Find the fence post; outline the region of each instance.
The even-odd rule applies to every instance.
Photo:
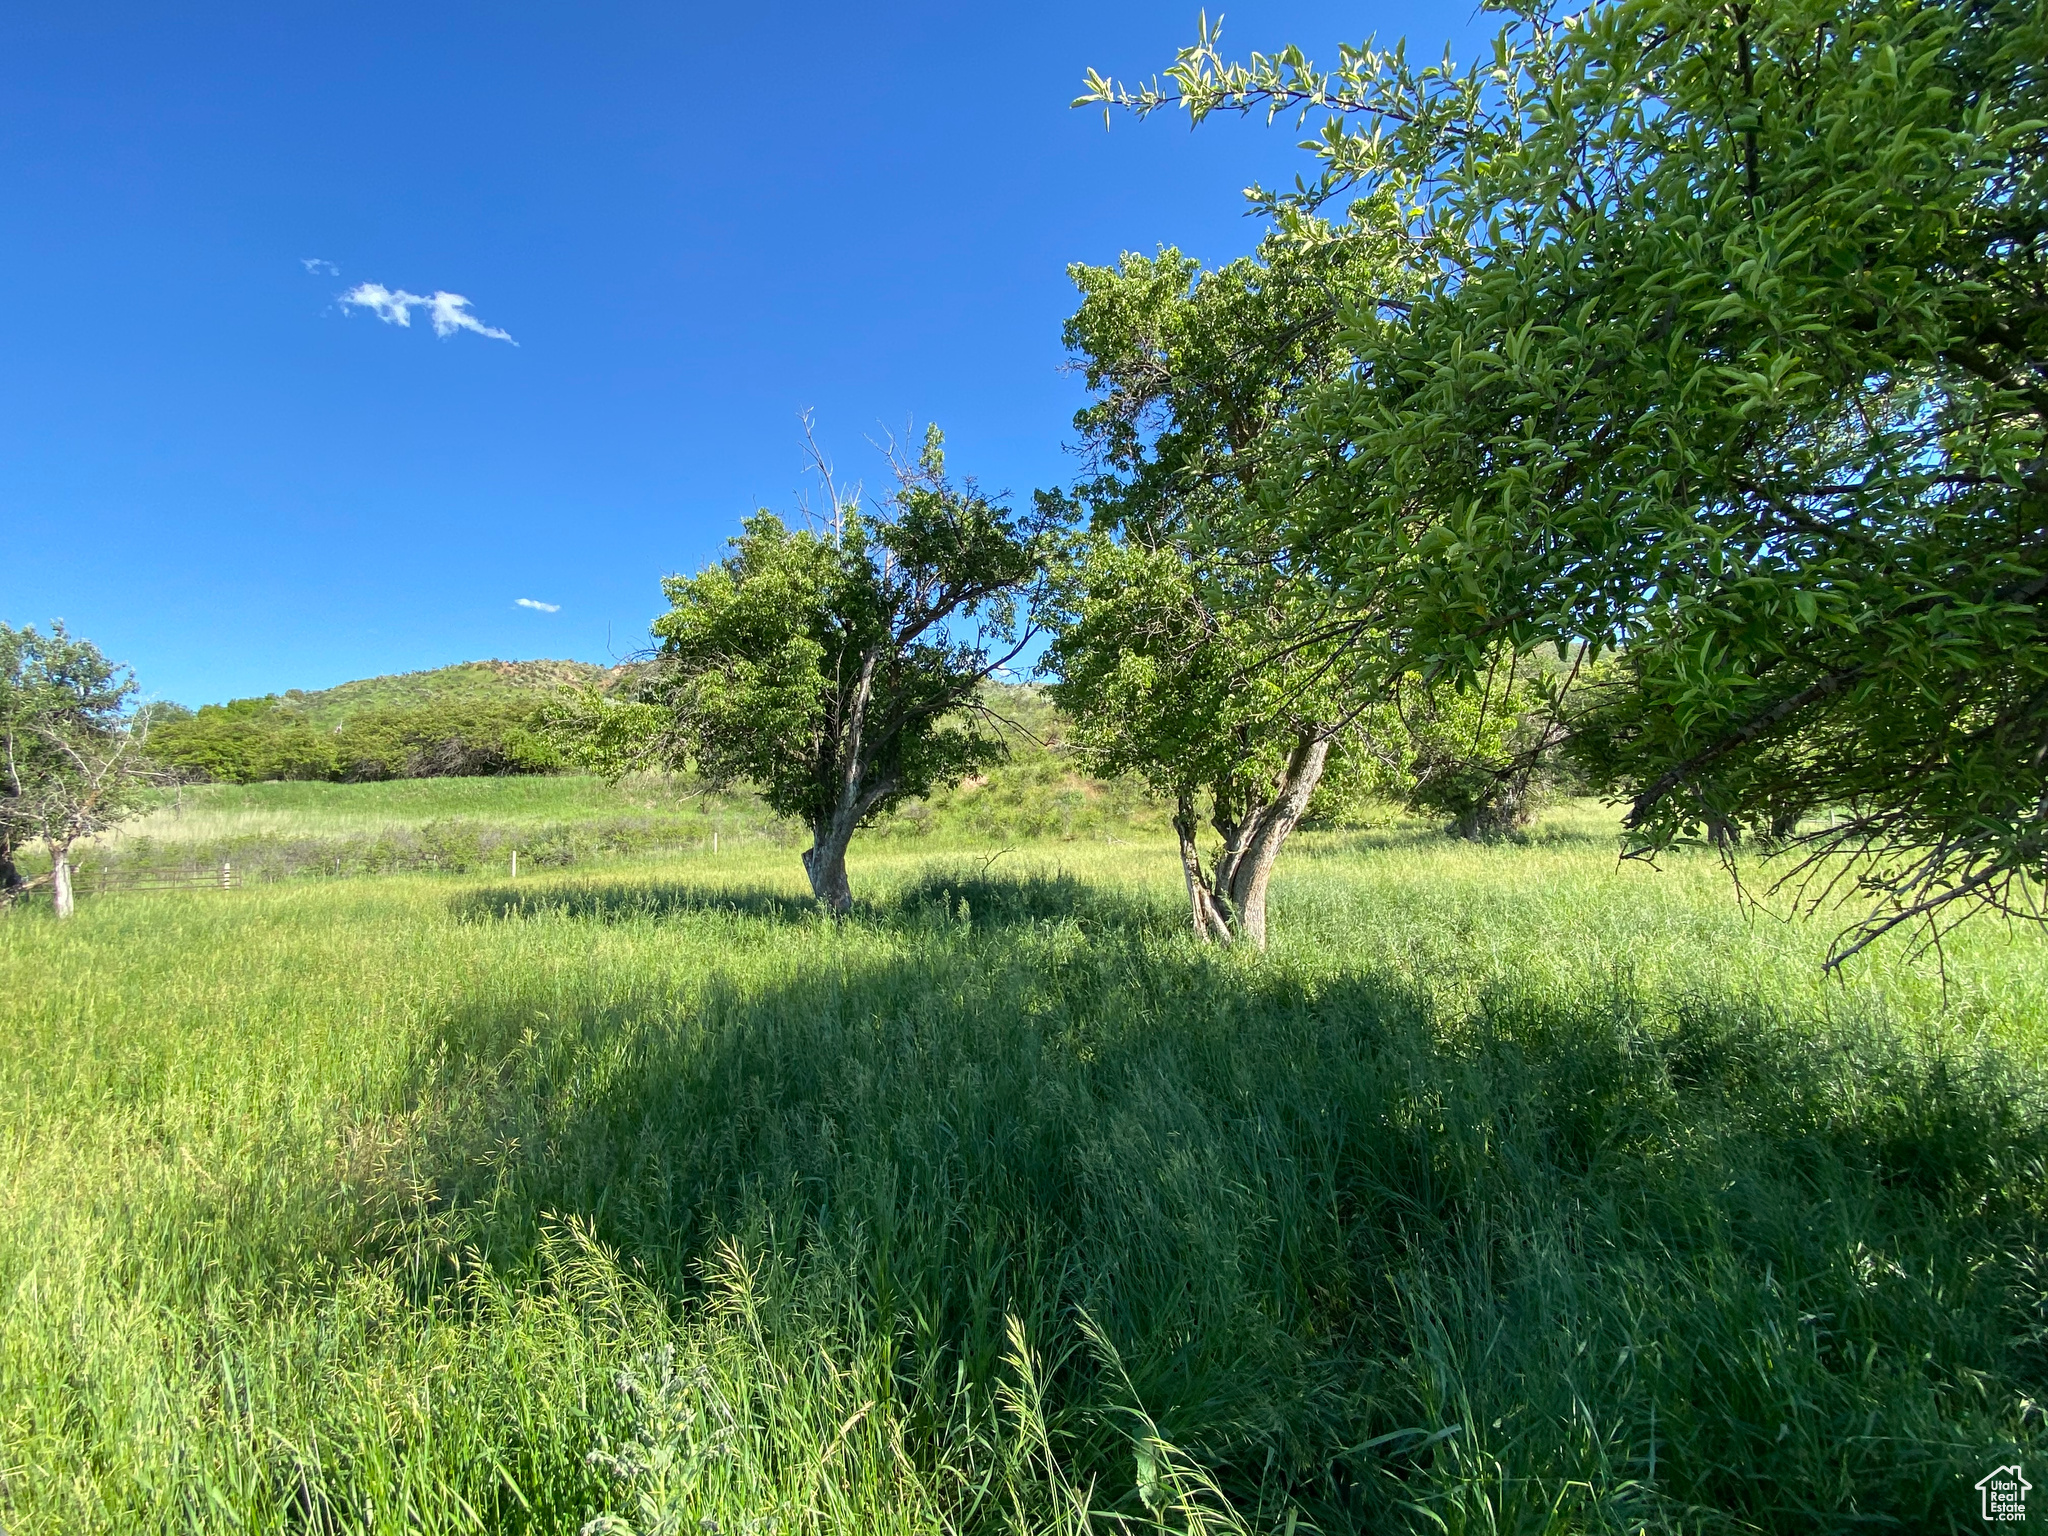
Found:
[[[52,898],[54,915],[61,919],[69,919],[74,913],[74,902],[68,850],[57,854],[52,866]]]
[[[224,860],[221,865],[220,878],[221,889],[227,889],[231,887],[231,867],[229,861]]]
[[[518,872],[518,852],[515,847],[511,852],[510,874],[512,878],[516,879]]]

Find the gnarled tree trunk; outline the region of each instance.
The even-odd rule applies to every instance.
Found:
[[[856,822],[848,820],[843,826],[837,816],[813,826],[814,845],[803,853],[802,860],[815,897],[836,916],[843,915],[851,909],[852,901],[846,865],[846,854]]]
[[[1203,940],[1224,943],[1245,942],[1263,950],[1267,937],[1266,904],[1271,872],[1283,844],[1301,820],[1326,766],[1330,744],[1327,735],[1305,732],[1299,737],[1265,798],[1236,813],[1225,795],[1219,795],[1214,821],[1225,842],[1212,871],[1205,879],[1195,841],[1196,821],[1190,796],[1182,796],[1176,808],[1175,823],[1190,900],[1194,932]]]

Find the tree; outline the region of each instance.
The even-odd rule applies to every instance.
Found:
[[[1352,291],[1344,337],[1358,364],[1298,413],[1291,454],[1271,454],[1261,496],[1282,542],[1316,561],[1344,607],[1378,629],[1403,666],[1437,678],[1472,677],[1496,649],[1584,643],[1627,656],[1577,708],[1581,759],[1623,797],[1638,850],[1755,827],[1785,833],[1805,811],[1837,810],[1831,827],[1794,835],[1803,867],[1875,898],[1835,962],[1899,923],[2024,902],[2048,855],[2048,469],[2048,182],[2041,170],[2048,129],[2048,9],[2038,0],[1621,1],[1565,18],[1524,7],[1477,69],[1414,68],[1400,49],[1346,48],[1335,71],[1318,71],[1295,49],[1228,64],[1207,32],[1159,83],[1130,92],[1092,76],[1086,100],[1154,109],[1326,112],[1317,179],[1264,202],[1284,222],[1342,202],[1362,238],[1381,239],[1396,216],[1416,292]]]
[[[1277,856],[1305,813],[1335,752],[1365,766],[1382,789],[1400,783],[1424,808],[1444,810],[1464,836],[1489,835],[1521,820],[1530,764],[1498,761],[1526,701],[1506,685],[1468,699],[1387,666],[1372,628],[1333,608],[1315,565],[1275,543],[1257,494],[1303,403],[1348,374],[1356,362],[1344,338],[1342,299],[1363,286],[1391,294],[1414,289],[1397,233],[1360,226],[1339,234],[1314,219],[1296,218],[1263,240],[1256,254],[1210,272],[1171,248],[1153,257],[1125,254],[1115,267],[1071,267],[1083,301],[1064,331],[1096,400],[1075,417],[1092,469],[1073,492],[1092,529],[1052,587],[1049,661],[1058,698],[1104,770],[1137,772],[1173,803],[1195,932],[1216,941],[1266,942],[1266,891]],[[1203,805],[1221,844],[1206,862],[1197,843]]]
[[[1054,575],[1043,610],[1054,636],[1045,663],[1055,678],[1051,690],[1096,769],[1108,775],[1135,772],[1171,801],[1194,931],[1205,940],[1265,947],[1267,888],[1280,851],[1307,811],[1346,715],[1339,686],[1312,676],[1328,659],[1325,649],[1297,648],[1283,665],[1267,662],[1278,641],[1295,633],[1283,598],[1257,592],[1257,576],[1237,586],[1172,542],[1151,546],[1096,534]],[[1198,839],[1204,810],[1221,843],[1205,866]]]
[[[136,688],[130,672],[107,661],[92,643],[71,637],[60,622],[48,634],[0,625],[0,896],[10,899],[48,880],[57,917],[72,916],[70,853],[76,842],[113,826],[139,809],[150,777],[140,752],[146,727],[127,716]],[[51,858],[49,875],[25,881],[15,857],[27,843],[43,841]]]
[[[1413,674],[1403,680],[1395,710],[1401,731],[1383,733],[1407,755],[1397,778],[1410,809],[1448,817],[1446,832],[1465,839],[1484,842],[1512,834],[1532,821],[1549,770],[1551,753],[1565,734],[1533,679],[1509,657],[1501,657],[1476,688],[1433,687]]]
[[[653,624],[658,656],[644,698],[668,712],[655,751],[673,766],[690,761],[713,786],[750,781],[777,813],[802,818],[814,836],[803,861],[816,897],[836,914],[851,908],[845,853],[855,830],[894,806],[1001,757],[1005,745],[979,690],[1021,653],[1031,633],[1020,621],[1017,597],[1042,569],[1046,532],[1035,519],[1018,519],[969,483],[957,486],[946,477],[942,436],[932,427],[916,465],[899,465],[896,492],[870,513],[826,479],[833,506],[828,528],[793,528],[765,510],[746,520],[729,557],[692,577],[670,577],[663,586],[672,609]]]
[[[1105,772],[1137,772],[1172,801],[1195,933],[1209,940],[1266,943],[1266,891],[1280,850],[1307,810],[1337,737],[1370,701],[1355,688],[1360,669],[1352,626],[1331,623],[1317,588],[1276,558],[1247,512],[1270,443],[1304,393],[1348,369],[1333,294],[1379,255],[1364,242],[1334,243],[1310,220],[1264,241],[1257,255],[1209,272],[1171,248],[1154,257],[1126,254],[1115,267],[1070,267],[1083,301],[1064,329],[1095,399],[1075,417],[1092,470],[1072,495],[1091,529],[1053,585],[1047,611],[1054,693]],[[1203,803],[1220,844],[1206,865],[1197,841]]]

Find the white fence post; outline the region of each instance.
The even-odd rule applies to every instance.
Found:
[[[516,848],[511,851],[510,868],[511,877],[516,879],[518,872],[518,852]]]

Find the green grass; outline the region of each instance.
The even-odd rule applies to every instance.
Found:
[[[464,821],[508,832],[630,818],[689,825],[732,804],[731,814],[759,817],[752,797],[706,797],[684,782],[634,778],[615,786],[588,775],[424,778],[352,784],[306,781],[195,785],[159,793],[157,809],[121,830],[121,839],[146,838],[158,845],[214,844],[239,838],[338,839],[383,836],[429,824]]]
[[[666,849],[744,843],[786,848],[803,840],[803,828],[775,816],[751,792],[709,793],[689,779],[639,775],[614,785],[584,774],[386,780],[367,784],[300,781],[194,785],[159,792],[155,809],[81,851],[87,865],[156,868],[230,863],[257,878],[390,872],[405,869],[469,871],[506,868],[516,848],[525,867],[564,867]],[[1162,835],[1166,814],[1134,780],[1098,781],[1076,774],[1064,760],[1028,747],[984,776],[900,807],[864,834],[870,841],[946,848],[1057,839],[1088,842]]]
[[[857,917],[836,927],[807,907],[792,853],[755,850],[520,879],[430,876],[89,901],[70,925],[24,910],[0,920],[0,1513],[7,1531],[563,1531],[704,1532],[1178,1529],[1504,1531],[1977,1529],[1973,1481],[2001,1460],[2045,1461],[2048,1388],[2048,945],[1986,926],[1958,936],[1944,977],[1889,948],[1838,983],[1818,974],[1831,925],[1778,923],[1743,910],[1710,860],[1619,866],[1599,820],[1577,815],[1521,846],[1462,847],[1412,829],[1304,838],[1276,886],[1276,949],[1264,958],[1199,951],[1183,934],[1170,850],[1086,841],[931,860],[918,844],[856,843]]]

